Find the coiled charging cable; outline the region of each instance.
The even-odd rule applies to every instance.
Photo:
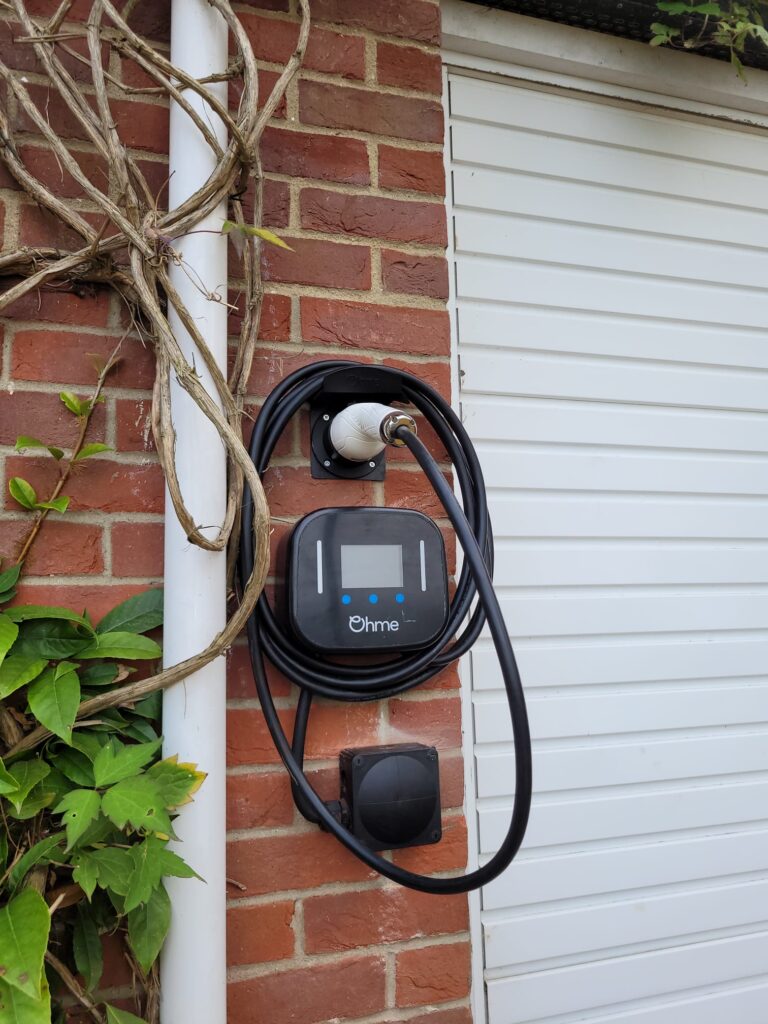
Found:
[[[479,888],[498,876],[511,863],[523,840],[530,810],[532,773],[529,725],[519,673],[492,581],[493,543],[482,471],[474,447],[458,417],[437,391],[416,377],[401,370],[366,366],[366,373],[377,372],[391,377],[393,387],[418,409],[437,434],[452,463],[462,500],[458,502],[432,455],[412,430],[400,425],[392,435],[413,454],[444,507],[465,555],[444,629],[428,648],[395,657],[383,664],[352,666],[333,662],[299,646],[293,634],[279,622],[264,592],[246,626],[256,690],[275,746],[292,780],[296,802],[304,816],[334,835],[353,854],[382,875],[406,887],[435,894],[457,894]],[[368,848],[342,824],[340,817],[318,796],[303,771],[304,744],[313,695],[344,701],[368,701],[386,698],[411,689],[429,679],[470,649],[487,621],[500,665],[513,726],[516,784],[509,827],[499,850],[480,868],[457,877],[432,877],[405,870]],[[256,419],[249,452],[258,472],[263,475],[277,443],[292,417],[321,390],[327,377],[337,371],[357,368],[360,364],[341,360],[317,362],[286,377],[270,394]],[[301,690],[292,740],[288,740],[275,708],[266,673],[265,657]],[[250,577],[254,562],[251,496],[246,488],[243,505],[240,569],[242,579]]]

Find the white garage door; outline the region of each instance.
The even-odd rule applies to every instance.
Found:
[[[497,538],[497,582],[527,688],[534,741],[534,805],[524,851],[509,872],[483,892],[481,913],[489,1023],[602,1021],[659,1024],[766,1024],[768,1016],[768,305],[768,138],[714,123],[582,95],[451,73],[450,118],[461,409],[486,471]],[[471,658],[479,848],[484,859],[499,845],[508,818],[514,771],[508,722],[495,660],[485,640]]]

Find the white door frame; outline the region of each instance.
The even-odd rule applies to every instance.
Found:
[[[441,0],[443,48],[443,101],[447,130],[449,123],[448,72],[484,77],[502,77],[527,87],[553,88],[665,111],[727,122],[729,127],[762,135],[768,130],[768,72],[748,68],[746,85],[727,63],[640,43],[457,0]],[[461,664],[462,723],[465,770],[465,811],[468,828],[469,869],[478,865],[477,818],[470,667],[467,658]],[[470,894],[470,935],[472,947],[472,982],[471,1001],[474,1024],[487,1024],[487,1006],[484,981],[484,955],[480,896],[477,892]],[[451,270],[448,306],[451,323],[451,365],[454,405],[460,415],[457,319],[455,275]],[[447,189],[446,202],[449,222],[452,216],[450,139],[446,136],[445,159]],[[451,231],[447,254],[452,269],[455,265]]]

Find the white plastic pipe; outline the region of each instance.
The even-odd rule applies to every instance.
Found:
[[[225,866],[226,702],[225,660],[220,658],[164,693],[163,716],[164,756],[178,754],[180,761],[196,762],[208,777],[192,803],[184,807],[174,826],[181,841],[177,850],[204,880],[170,878],[165,882],[172,902],[172,924],[161,958],[161,1017],[164,1024],[226,1024],[226,881]],[[206,552],[188,542],[166,494],[164,663],[168,667],[202,650],[226,623],[226,554]],[[177,436],[176,457],[181,490],[196,523],[214,536],[225,515],[226,479],[225,449],[216,431],[178,384],[172,380],[172,414]],[[226,372],[226,306],[207,299],[195,281],[227,298],[227,240],[219,234],[226,212],[223,206],[196,227],[212,233],[195,233],[174,242],[189,270],[172,266],[173,281],[222,369]],[[172,0],[171,61],[198,78],[226,70],[228,55],[226,25],[205,0]],[[191,120],[174,102],[170,104],[169,201],[172,208],[196,191],[214,169],[214,156]],[[173,314],[170,322],[184,351],[212,396],[215,390],[191,339]],[[224,145],[227,133],[221,121],[189,90],[185,94]],[[227,83],[208,87],[226,103]]]

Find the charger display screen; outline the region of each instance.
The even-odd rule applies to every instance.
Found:
[[[379,544],[340,544],[341,562],[341,584],[344,589],[399,587],[403,587],[403,545]]]

